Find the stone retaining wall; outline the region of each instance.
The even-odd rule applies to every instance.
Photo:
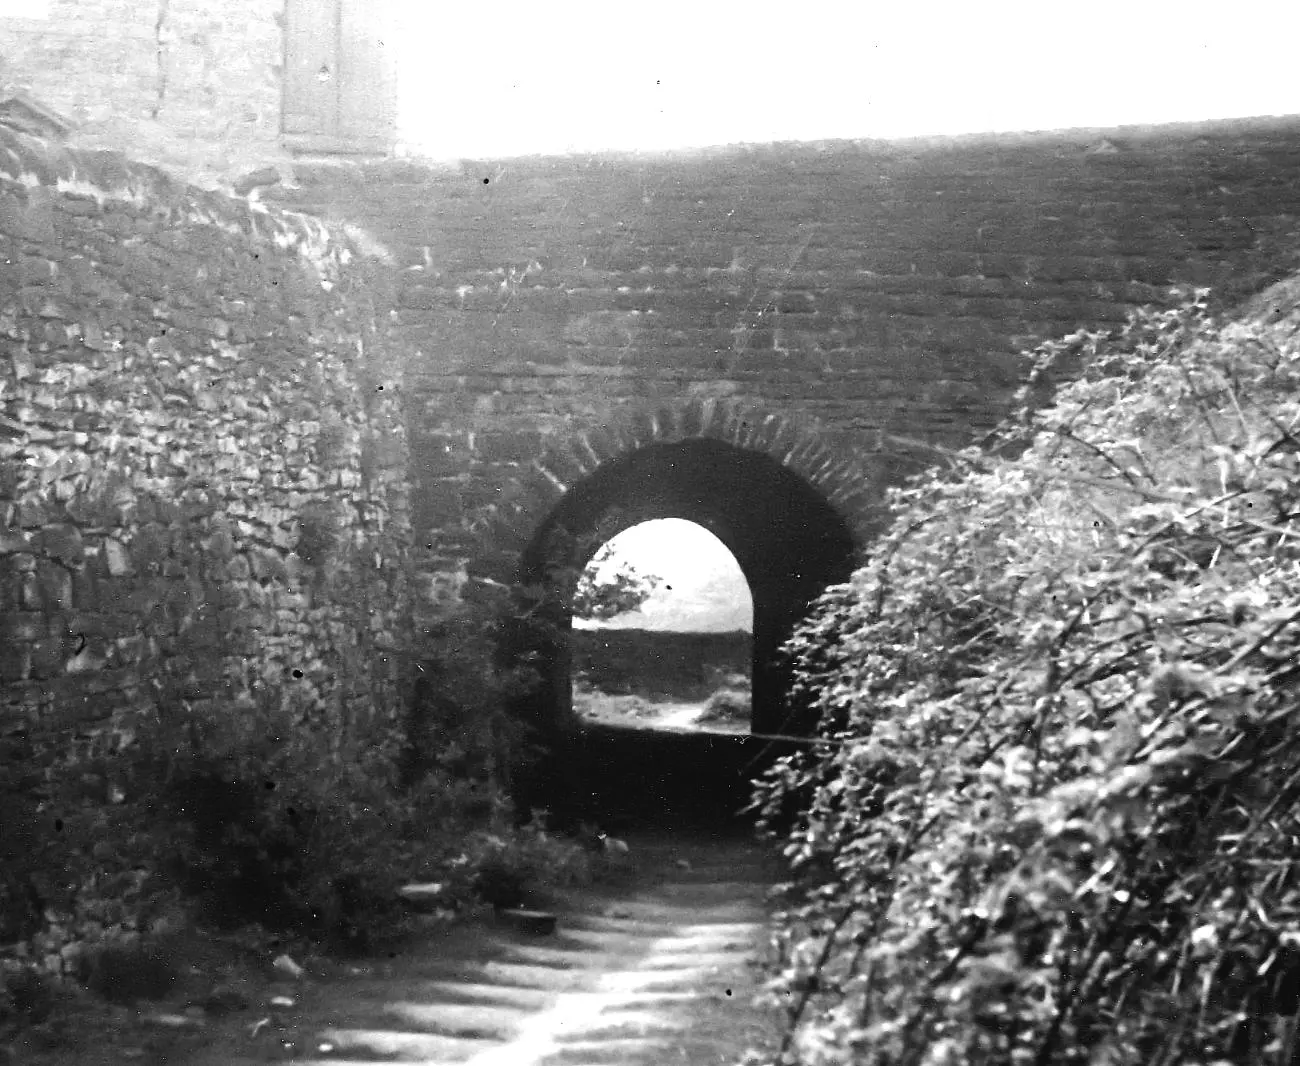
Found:
[[[399,412],[400,380],[385,334],[392,300],[387,268],[312,219],[198,191],[113,154],[70,152],[0,129],[0,762],[13,768],[47,741],[65,751],[72,737],[103,748],[132,714],[188,707],[194,713],[235,713],[261,699],[297,710],[303,723],[391,730],[399,710],[399,655],[406,628],[409,533],[406,435]]]

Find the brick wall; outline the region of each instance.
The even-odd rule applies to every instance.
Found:
[[[1026,365],[1020,352],[1038,339],[1118,322],[1136,305],[1162,299],[1172,284],[1209,285],[1231,302],[1294,268],[1300,248],[1300,121],[926,141],[765,145],[685,154],[521,159],[433,168],[400,161],[357,166],[299,165],[285,203],[350,218],[388,245],[402,266],[399,303],[409,363],[416,530],[430,594],[446,593],[460,564],[483,549],[478,526],[503,511],[520,531],[539,524],[562,493],[602,460],[662,437],[701,432],[755,447],[750,421],[776,415],[793,435],[856,463],[869,491],[854,504],[869,508],[880,487],[929,459],[889,435],[957,446],[996,424]],[[799,450],[788,442],[772,452],[781,462]]]
[[[393,729],[399,710],[397,652],[407,632],[405,564],[409,545],[405,437],[398,410],[399,376],[387,353],[383,331],[392,297],[386,269],[308,219],[194,190],[115,155],[70,153],[0,129],[0,769],[47,742],[66,749],[69,736],[110,745],[115,724],[159,708],[233,713],[262,699],[329,729]]]
[[[24,88],[76,124],[72,142],[76,147],[120,149],[201,185],[214,186],[262,166],[287,163],[288,157],[279,147],[283,0],[50,0],[48,19],[0,18],[0,82]]]

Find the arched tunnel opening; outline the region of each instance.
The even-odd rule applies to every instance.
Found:
[[[580,723],[632,725],[650,729],[745,733],[752,727],[752,596],[746,579],[733,555],[718,538],[698,524],[679,518],[661,518],[630,525],[604,542],[577,578],[571,635],[573,708]]]
[[[697,733],[669,734],[584,723],[574,711],[572,687],[571,607],[562,595],[551,600],[553,615],[530,651],[541,681],[530,696],[529,716],[545,738],[547,751],[516,795],[517,806],[547,809],[561,820],[590,819],[673,825],[729,821],[748,800],[749,782],[765,762],[788,748],[788,743],[771,738],[804,735],[814,723],[790,699],[792,673],[780,649],[806,614],[810,604],[827,586],[847,580],[855,564],[856,545],[848,523],[815,486],[768,455],[711,439],[691,439],[679,442],[650,444],[605,463],[567,491],[536,531],[522,557],[519,576],[522,586],[543,587],[581,569],[600,545],[621,530],[652,519],[679,518],[698,524],[718,538],[738,563],[753,596],[751,734],[737,736]]]

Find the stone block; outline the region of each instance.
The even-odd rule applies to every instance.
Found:
[[[171,548],[171,533],[166,527],[158,523],[151,523],[138,528],[131,542],[131,556],[136,565],[151,573],[159,573],[163,561],[169,556]]]
[[[120,664],[133,664],[141,662],[153,655],[148,639],[136,633],[132,633],[129,629],[124,629],[122,634],[111,640],[110,658]]]
[[[0,616],[0,644],[18,642],[34,642],[44,638],[49,630],[44,614],[31,611],[13,611]]]
[[[216,613],[205,613],[191,616],[187,624],[179,632],[176,641],[177,650],[183,652],[192,652],[196,650],[209,651],[222,645],[225,634],[219,622]]]
[[[302,565],[302,561],[295,555],[288,558],[280,552],[266,549],[251,552],[252,574],[260,581],[291,581],[290,565]]]
[[[463,519],[465,512],[461,484],[447,480],[436,480],[424,484],[415,502],[425,524],[435,527],[457,524]]]
[[[400,469],[406,457],[407,447],[405,439],[402,435],[392,432],[377,432],[369,440],[369,450],[375,467],[384,470]]]
[[[19,610],[21,603],[23,579],[21,573],[4,566],[0,571],[0,617],[10,614]]]
[[[164,604],[174,617],[184,617],[194,611],[203,603],[204,593],[202,585],[196,581],[169,581],[164,596]]]
[[[58,631],[74,643],[73,652],[77,649],[83,639],[95,638],[105,640],[111,640],[133,633],[137,628],[138,620],[132,616],[112,611],[97,612],[79,610],[64,617],[58,624]]]
[[[114,509],[108,500],[102,495],[93,496],[82,494],[74,497],[63,504],[64,513],[71,521],[84,528],[103,528],[111,525]]]
[[[258,628],[260,618],[240,605],[220,608],[215,615],[215,624],[222,632],[238,637]]]
[[[62,611],[71,610],[73,606],[72,585],[72,574],[66,567],[44,560],[38,560],[36,572],[39,600],[46,611]]]
[[[33,534],[27,532],[14,530],[0,531],[0,558],[16,554],[32,552]]]
[[[116,602],[122,611],[145,619],[161,604],[165,591],[162,582],[141,580],[127,588],[116,597]]]
[[[455,297],[450,298],[438,289],[427,285],[413,284],[408,283],[402,286],[398,295],[398,306],[403,309],[416,310],[430,310],[442,304],[450,303]]]
[[[30,572],[19,575],[19,607],[25,611],[39,612],[45,610],[45,603],[41,584],[35,572]]]
[[[28,643],[19,643],[12,641],[2,641],[0,645],[0,681],[10,683],[26,681],[32,678],[32,645]]]
[[[219,528],[213,531],[202,543],[202,547],[215,559],[221,561],[231,560],[234,553],[235,546],[233,538],[226,529]]]
[[[33,198],[6,192],[0,195],[0,231],[11,237],[37,242],[52,241],[56,239],[53,214],[49,202],[33,202]]]
[[[132,561],[125,545],[114,537],[105,538],[102,548],[103,559],[108,575],[112,577],[121,577],[132,573],[134,569]]]
[[[17,504],[16,513],[16,521],[20,529],[37,529],[45,527],[52,521],[51,508],[45,502],[28,499],[23,499]]]
[[[65,661],[64,642],[56,638],[46,637],[25,647],[30,649],[31,656],[30,677],[34,680],[48,680],[62,676]]]
[[[94,685],[88,678],[78,676],[66,678],[55,678],[47,681],[46,686],[52,697],[52,709],[43,717],[42,724],[53,730],[65,730],[110,717],[113,711],[113,702],[102,697],[104,693],[113,691],[110,679],[96,678]]]
[[[76,526],[68,524],[55,524],[39,531],[34,539],[36,551],[69,569],[80,569],[84,562],[85,555],[81,532]]]
[[[84,567],[72,573],[72,587],[73,605],[76,609],[84,611],[94,611],[99,609],[101,605],[101,583],[103,579],[89,567]]]
[[[488,432],[477,434],[475,438],[475,448],[478,458],[487,462],[525,462],[538,457],[543,452],[543,435],[537,430],[520,430],[511,432]]]
[[[189,522],[200,521],[216,513],[222,505],[221,500],[210,494],[189,496],[178,502],[166,501],[160,505],[160,513],[168,515],[164,520],[169,523],[174,523],[178,520]]]

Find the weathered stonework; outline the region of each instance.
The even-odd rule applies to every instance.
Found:
[[[274,700],[327,729],[393,729],[399,713],[399,655],[407,632],[408,503],[406,437],[400,414],[401,376],[384,336],[392,297],[386,269],[313,220],[189,188],[119,156],[62,150],[0,129],[0,638],[0,736],[32,744],[111,736],[113,723],[162,707],[231,714],[255,700]]]
[[[211,184],[272,166],[286,179],[260,195],[328,218],[356,222],[391,250],[400,269],[396,305],[410,389],[407,401],[419,600],[430,613],[457,596],[471,570],[518,575],[521,553],[574,480],[552,464],[617,461],[625,448],[670,442],[708,405],[748,413],[755,426],[785,425],[822,459],[789,467],[801,476],[853,469],[854,497],[834,501],[837,514],[865,541],[878,515],[879,490],[932,459],[926,445],[962,446],[998,422],[1027,365],[1022,350],[1043,338],[1120,321],[1136,305],[1165,299],[1171,284],[1209,285],[1227,302],[1252,293],[1296,267],[1300,243],[1300,122],[1292,120],[917,140],[760,145],[687,152],[424,164],[410,159],[366,163],[290,160],[279,139],[287,26],[284,0],[171,0],[152,6],[109,0],[53,0],[46,21],[0,20],[0,54],[12,79],[75,121],[74,144],[119,148]],[[711,427],[703,436],[750,450],[746,428]]]
[[[271,165],[287,165],[290,156],[280,146],[284,0],[51,0],[46,19],[0,18],[0,80],[25,89],[73,122],[71,142],[75,147],[118,149],[204,187],[227,185],[248,172]]]
[[[932,446],[963,446],[997,424],[1028,366],[1023,351],[1041,339],[1121,321],[1133,306],[1166,299],[1171,285],[1207,285],[1229,303],[1294,270],[1300,245],[1300,120],[923,140],[773,144],[677,153],[522,159],[429,166],[411,159],[364,162],[289,159],[278,137],[286,30],[283,0],[170,0],[153,8],[110,0],[51,0],[51,19],[36,25],[0,20],[0,52],[13,79],[77,122],[73,144],[119,148],[212,184],[271,166],[285,179],[258,194],[283,206],[358,225],[392,253],[397,277],[393,326],[407,380],[402,415],[410,434],[414,593],[421,618],[432,617],[475,576],[505,582],[535,573],[537,539],[563,514],[593,522],[598,505],[636,511],[638,488],[616,486],[609,469],[635,473],[660,496],[640,512],[698,519],[726,531],[756,593],[755,675],[803,606],[795,600],[847,566],[843,545],[866,546],[879,520],[882,490],[933,459]],[[796,543],[792,531],[756,532],[753,498],[784,508],[771,485],[783,478],[797,512],[831,532]],[[708,444],[717,463],[750,480],[741,485],[717,485],[694,442]],[[769,576],[764,553],[793,553],[789,574]],[[668,467],[680,460],[698,480],[674,479]]]
[[[553,510],[600,468],[649,445],[707,438],[774,459],[824,495],[863,544],[878,517],[881,490],[934,458],[927,446],[964,446],[997,424],[1028,366],[1023,351],[1042,339],[1118,323],[1137,305],[1165,300],[1173,285],[1207,285],[1230,303],[1294,269],[1300,245],[1300,121],[1269,122],[918,141],[766,145],[654,156],[535,158],[434,167],[407,162],[296,165],[296,185],[274,193],[285,204],[355,221],[389,247],[401,269],[398,302],[407,358],[418,581],[426,603],[454,595],[469,571],[506,581]],[[699,517],[705,509],[684,504],[677,517]]]

